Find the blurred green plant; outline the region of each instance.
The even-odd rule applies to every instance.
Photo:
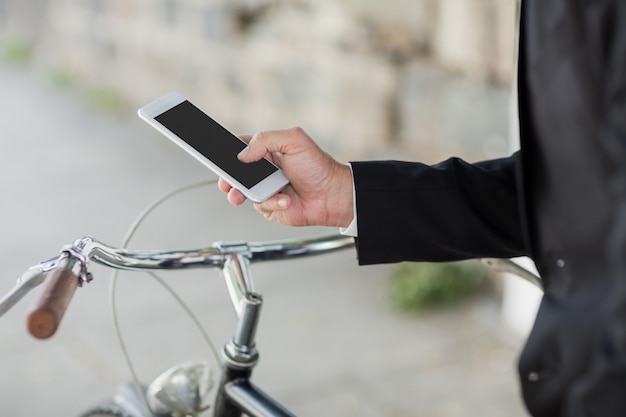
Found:
[[[54,68],[49,73],[49,79],[52,85],[63,88],[69,87],[73,85],[77,77],[70,71],[66,69],[60,68]]]
[[[93,86],[85,89],[84,93],[88,105],[98,110],[101,110],[109,112],[118,112],[126,109],[126,104],[121,94],[115,88],[104,86]]]
[[[28,63],[31,58],[32,54],[32,45],[25,41],[15,38],[5,41],[2,45],[2,57],[4,61],[9,63],[22,65]]]
[[[401,263],[392,268],[390,283],[390,296],[392,304],[397,308],[404,311],[414,311],[447,304],[464,299],[475,293],[484,286],[487,276],[486,269],[476,262],[468,261],[466,262],[440,263]]]
[[[75,73],[68,69],[59,67],[50,71],[48,76],[51,84],[57,87],[71,89],[82,97],[88,106],[96,110],[114,113],[126,110],[127,104],[120,93],[114,88],[102,85],[91,85],[83,83]]]

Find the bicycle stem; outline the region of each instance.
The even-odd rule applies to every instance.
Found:
[[[228,256],[222,267],[222,273],[226,283],[233,306],[238,317],[241,316],[245,298],[247,294],[254,293],[254,289],[253,282],[249,273],[249,266],[250,262],[248,258],[241,254]]]
[[[223,355],[228,366],[235,369],[250,370],[255,366],[258,360],[258,353],[255,343],[255,337],[263,301],[262,296],[254,291],[251,277],[249,273],[249,259],[243,255],[229,255],[222,268],[222,273],[225,279],[238,322],[234,337],[224,346]]]

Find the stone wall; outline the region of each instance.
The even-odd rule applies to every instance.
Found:
[[[515,0],[505,0],[289,0],[0,0],[0,40],[6,43],[20,37],[34,46],[33,60],[39,67],[73,76],[86,85],[106,86],[122,95],[134,108],[168,91],[178,89],[235,132],[247,132],[300,125],[337,157],[402,157],[434,160],[453,152],[473,159],[506,153],[508,85],[513,71]]]

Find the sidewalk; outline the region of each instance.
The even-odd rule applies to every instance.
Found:
[[[324,257],[261,265],[253,270],[257,290],[264,295],[265,303],[257,340],[262,357],[254,381],[299,416],[420,417],[525,417],[519,396],[514,366],[522,342],[507,333],[500,322],[494,300],[470,302],[448,310],[406,316],[392,311],[386,299],[388,266],[357,267],[353,250]],[[128,226],[146,205],[177,187],[212,178],[208,171],[131,114],[128,118],[91,112],[84,107],[79,96],[53,88],[40,76],[0,67],[0,144],[2,211],[0,218],[0,252],[3,265],[0,292],[8,291],[25,268],[57,253],[61,246],[87,234],[112,245],[119,244]],[[24,330],[24,316],[35,298],[32,294],[0,320],[0,415],[16,417],[71,416],[112,394],[116,384],[130,379],[109,318],[107,270],[94,267],[95,281],[79,290],[56,337],[46,342],[35,341]],[[294,229],[267,222],[248,206],[233,209],[214,187],[185,194],[158,210],[140,232],[131,247],[190,248],[221,240],[260,240],[334,233],[332,229]],[[146,275],[122,274],[117,290],[123,331],[138,373],[146,381],[173,365],[187,359],[209,356],[200,336],[170,297]],[[199,316],[218,348],[234,331],[234,317],[224,285],[217,271],[165,275]]]

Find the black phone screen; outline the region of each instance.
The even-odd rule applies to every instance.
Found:
[[[239,182],[249,190],[278,169],[266,159],[250,163],[245,163],[238,160],[237,155],[247,145],[212,119],[205,113],[188,101],[185,101],[155,117],[157,121]]]

